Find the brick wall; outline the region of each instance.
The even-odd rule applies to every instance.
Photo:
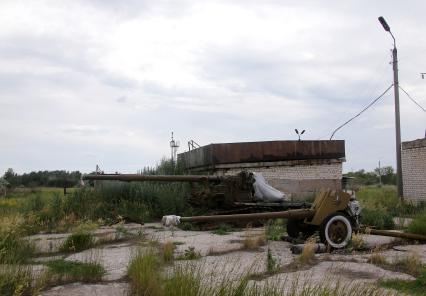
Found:
[[[426,138],[402,143],[402,162],[404,198],[407,200],[412,201],[416,203],[422,201],[426,202]]]
[[[243,170],[254,172],[260,172],[265,178],[270,185],[286,193],[291,193],[295,199],[311,195],[322,188],[341,189],[342,169],[342,164],[340,161],[332,162],[328,161],[321,164],[320,163],[314,164],[284,165],[281,161],[279,166],[271,163],[267,166],[260,166],[256,163],[250,164],[235,164],[234,167],[218,168],[215,169],[214,173],[218,175],[233,175],[237,174]]]

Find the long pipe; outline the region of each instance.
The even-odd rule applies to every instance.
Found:
[[[180,217],[180,222],[215,222],[228,221],[251,220],[269,219],[278,218],[295,218],[299,219],[312,217],[314,215],[315,211],[311,209],[297,209],[293,210],[274,212],[259,213],[247,214],[223,215],[200,216],[184,217]]]
[[[426,241],[426,236],[424,235],[409,233],[398,232],[394,231],[386,230],[379,230],[367,228],[363,229],[361,229],[361,232],[368,234],[378,235],[385,236],[402,238],[409,239],[418,240],[422,240]]]
[[[98,175],[87,175],[83,176],[83,180],[109,180],[124,181],[128,182],[133,181],[157,181],[174,182],[172,181],[181,182],[202,182],[206,181],[211,182],[217,182],[222,180],[222,177],[216,176],[210,176],[188,175],[153,175],[131,174],[100,174]]]

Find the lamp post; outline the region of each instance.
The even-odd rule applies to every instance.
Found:
[[[393,69],[394,87],[395,109],[395,117],[396,139],[396,149],[397,171],[397,193],[399,198],[403,199],[403,187],[402,172],[401,149],[401,141],[400,118],[399,95],[398,67],[397,51],[395,38],[392,33],[389,26],[383,17],[379,17],[378,19],[385,31],[389,32],[393,39],[394,47],[392,51],[393,61]]]

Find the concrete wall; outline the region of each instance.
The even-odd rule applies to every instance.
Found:
[[[407,200],[412,201],[416,203],[422,201],[426,202],[426,139],[420,139],[415,141],[405,142],[402,143],[402,161],[404,198]]]
[[[233,175],[237,174],[243,170],[262,173],[270,185],[286,193],[291,193],[293,198],[298,199],[313,195],[314,193],[322,188],[328,188],[337,190],[341,189],[342,169],[342,162],[335,160],[318,160],[305,162],[300,161],[296,164],[293,162],[270,162],[266,167],[265,163],[246,163],[223,166],[216,166],[214,173],[216,175]]]

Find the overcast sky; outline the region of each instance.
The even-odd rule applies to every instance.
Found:
[[[420,72],[426,72],[425,1],[368,1],[364,0],[350,1],[137,1],[102,0],[84,1],[14,1],[0,0],[0,175],[9,167],[20,173],[33,170],[58,169],[92,171],[98,163],[105,172],[133,172],[170,155],[169,141],[171,130],[181,143],[180,152],[187,150],[187,141],[192,139],[202,145],[211,143],[297,139],[294,129],[307,129],[303,139],[328,139],[333,129],[355,114],[387,88],[392,82],[391,48],[393,40],[376,19],[383,14],[397,39],[401,86],[422,104],[426,106],[426,80],[421,79]],[[335,138],[346,140],[346,159],[343,170],[374,169],[380,160],[383,165],[395,165],[395,139],[393,94],[391,90],[385,97],[360,117],[337,133]],[[402,141],[425,137],[426,115],[401,92]]]

